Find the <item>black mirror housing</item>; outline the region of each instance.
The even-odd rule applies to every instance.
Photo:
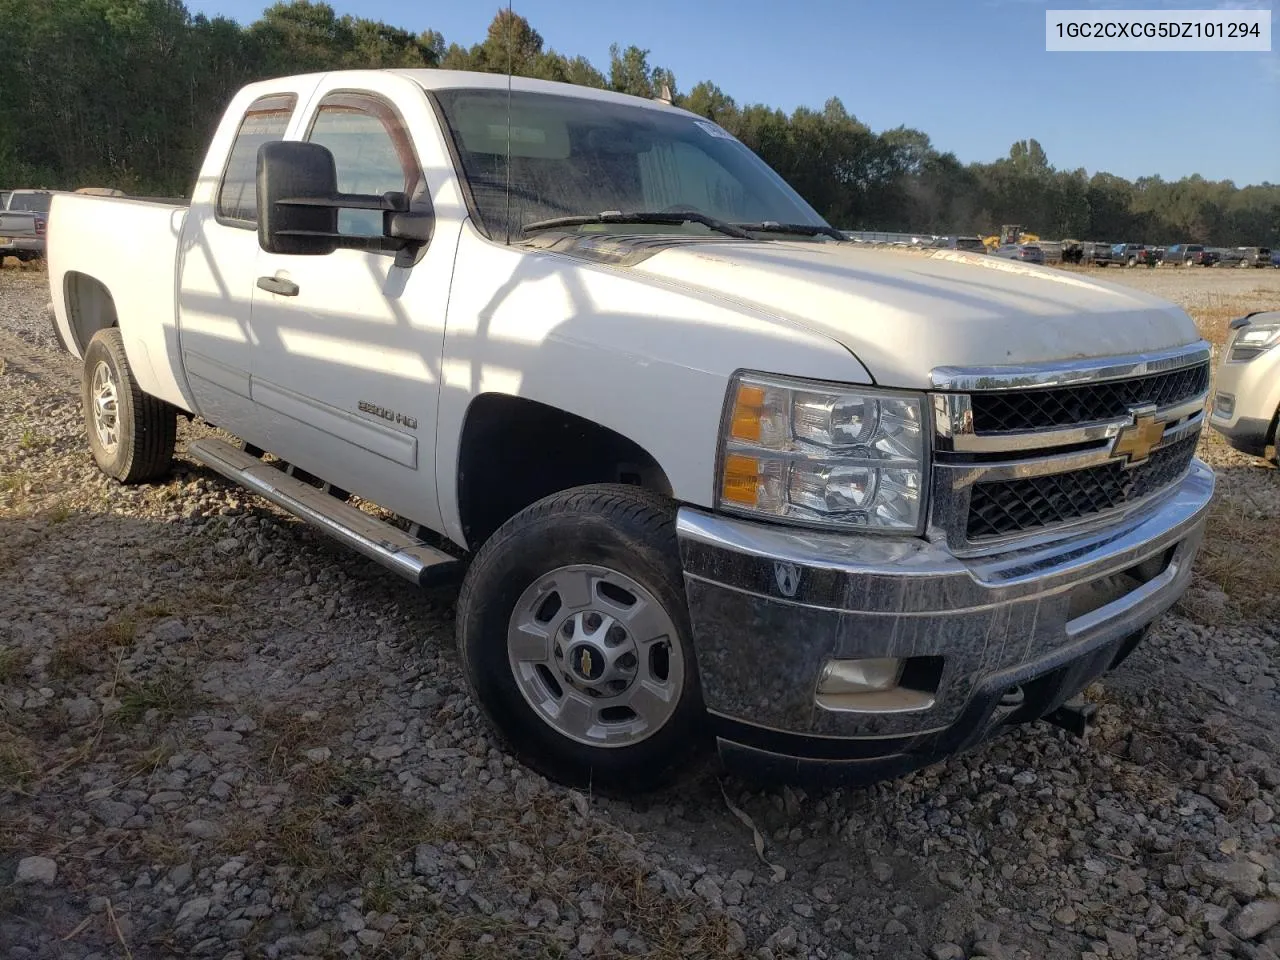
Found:
[[[337,194],[336,165],[332,153],[322,145],[297,141],[275,141],[260,145],[257,158],[256,184],[258,205],[258,235],[260,247],[267,252],[297,255],[325,255],[337,249],[338,208],[321,202],[303,205],[280,202],[291,200],[328,201]]]
[[[295,141],[276,141],[260,146],[257,161],[258,234],[260,247],[266,252],[296,255],[326,255],[340,248],[395,253],[397,266],[411,266],[418,261],[434,233],[435,216],[424,189],[413,197],[399,190],[378,195],[344,194],[338,192],[335,160],[330,150],[318,144]],[[341,209],[381,211],[382,215],[382,236],[347,236],[338,231],[338,216]]]

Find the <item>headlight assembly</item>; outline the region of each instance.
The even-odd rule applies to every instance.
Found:
[[[868,388],[844,388],[744,373],[731,381],[723,432],[717,492],[718,506],[724,510],[818,526],[912,533],[922,532],[927,461],[922,421],[923,396]]]
[[[1255,358],[1268,350],[1280,340],[1280,323],[1271,322],[1255,324],[1246,323],[1237,330],[1231,342],[1228,357],[1229,362],[1245,362]]]

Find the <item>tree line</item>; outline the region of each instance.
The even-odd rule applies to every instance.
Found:
[[[113,186],[132,194],[185,195],[226,102],[242,84],[269,77],[331,68],[432,67],[513,73],[651,97],[669,94],[674,103],[722,125],[759,154],[833,224],[848,229],[970,234],[995,232],[1002,223],[1020,223],[1043,236],[1109,240],[1280,246],[1280,183],[1245,186],[1193,176],[1170,182],[1155,176],[1130,180],[1107,173],[1055,168],[1034,138],[1013,144],[1008,155],[989,163],[962,163],[951,153],[935,149],[926,133],[903,126],[875,133],[833,96],[819,110],[801,106],[790,114],[763,104],[740,104],[709,80],[681,90],[672,71],[651,63],[648,50],[614,45],[606,69],[549,48],[526,18],[501,10],[481,42],[465,47],[430,30],[417,34],[377,21],[336,13],[329,4],[297,0],[275,3],[250,25],[190,13],[180,0],[0,0],[0,187]]]

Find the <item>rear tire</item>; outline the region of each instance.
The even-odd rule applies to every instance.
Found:
[[[82,399],[89,445],[98,466],[104,473],[125,484],[140,483],[160,478],[170,470],[176,438],[176,410],[172,405],[142,392],[132,375],[118,327],[99,330],[92,338],[85,352],[82,382]]]
[[[506,522],[482,547],[468,571],[458,602],[457,639],[470,691],[495,732],[520,760],[551,778],[570,785],[630,793],[653,788],[670,780],[705,742],[705,721],[675,535],[675,509],[671,501],[644,489],[620,485],[592,485],[561,492],[537,502]]]

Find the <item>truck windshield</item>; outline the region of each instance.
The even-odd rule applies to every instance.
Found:
[[[15,193],[10,198],[9,210],[47,213],[51,206],[51,195],[42,193],[31,194]]]
[[[825,221],[763,161],[716,124],[677,111],[591,99],[521,91],[510,92],[510,114],[507,90],[456,89],[435,91],[474,200],[480,227],[492,238],[521,238],[523,225],[564,217],[594,217],[607,212],[695,212],[725,223],[773,223],[826,227]],[[704,222],[692,221],[625,226],[606,222],[565,228],[710,234]]]

